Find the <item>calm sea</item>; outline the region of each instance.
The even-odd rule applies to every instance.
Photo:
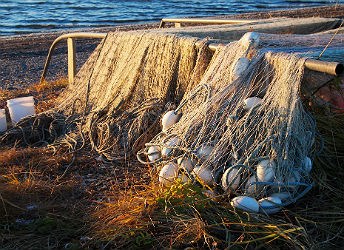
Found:
[[[188,0],[184,1],[180,0],[88,0],[81,1],[77,0],[0,0],[0,36],[41,32],[45,32],[69,29],[76,29],[93,27],[110,26],[122,24],[134,24],[157,21],[164,17],[182,17],[191,16],[196,17],[240,13],[253,11],[272,10],[289,8],[306,7],[325,5],[333,5],[337,3],[344,3],[344,0],[226,0]]]

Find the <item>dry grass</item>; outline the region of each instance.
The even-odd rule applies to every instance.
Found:
[[[55,98],[60,94],[61,90],[65,88],[68,83],[68,79],[64,78],[51,82],[48,82],[44,81],[44,82],[32,85],[27,88],[23,89],[7,90],[0,90],[0,108],[6,108],[6,101],[13,98],[33,95],[37,103],[36,108],[36,112],[39,113],[43,111],[53,107]]]
[[[324,143],[323,150],[317,154],[313,174],[315,185],[311,192],[295,204],[272,216],[250,214],[234,210],[229,204],[228,199],[220,196],[214,200],[205,195],[201,187],[196,185],[176,183],[171,188],[163,188],[158,185],[155,170],[133,162],[118,166],[100,161],[95,154],[85,149],[77,153],[71,154],[60,148],[55,152],[47,148],[0,149],[0,245],[5,249],[76,249],[113,248],[132,249],[153,248],[157,249],[168,248],[254,249],[308,249],[335,248],[344,245],[344,203],[343,199],[344,191],[342,164],[344,156],[344,115],[317,115],[318,127]],[[42,111],[52,106],[55,98],[64,85],[57,82],[56,86],[48,84],[33,87],[27,92],[23,91],[0,93],[0,102],[25,93],[34,95],[38,103],[38,110]]]
[[[241,249],[302,249],[334,247],[343,244],[343,222],[344,218],[343,209],[344,202],[340,193],[328,190],[326,186],[316,186],[311,193],[294,205],[288,207],[278,214],[271,216],[248,214],[241,211],[235,211],[229,204],[227,199],[223,197],[217,197],[216,202],[204,195],[201,188],[193,185],[177,183],[170,188],[161,188],[155,181],[143,186],[136,186],[124,192],[114,191],[110,196],[114,201],[110,203],[103,203],[95,214],[96,221],[95,226],[96,238],[108,241],[110,246],[126,249],[139,248],[145,245],[152,246],[159,249],[164,247],[179,248],[186,247],[220,249],[228,248]]]
[[[41,246],[44,248],[57,246],[66,241],[80,230],[80,226],[84,223],[77,214],[83,201],[78,199],[82,194],[82,189],[80,189],[80,179],[70,177],[59,180],[59,176],[62,174],[64,166],[70,162],[70,156],[66,155],[60,156],[54,155],[46,149],[17,149],[0,150],[0,161],[3,163],[0,171],[0,191],[2,206],[0,206],[0,221],[3,226],[1,232],[2,237],[1,242],[2,246],[10,249],[14,248],[21,249]]]

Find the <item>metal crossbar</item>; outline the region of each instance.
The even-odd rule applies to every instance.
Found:
[[[305,60],[305,63],[304,67],[310,70],[325,73],[331,75],[339,75],[343,73],[344,71],[344,65],[340,63],[336,62],[330,62],[317,60],[309,58]],[[207,46],[213,51],[214,51],[216,50],[218,46],[225,46],[222,44],[211,43]]]
[[[214,19],[196,18],[163,18],[160,23],[159,28],[161,28],[165,27],[166,23],[174,23],[176,28],[178,28],[182,26],[182,24],[187,24],[185,23],[192,24],[210,24],[214,25],[223,24],[240,24],[253,23],[259,21],[257,20],[252,20],[224,19]]]
[[[47,71],[48,68],[50,64],[52,54],[58,43],[64,40],[67,40],[68,56],[68,75],[69,83],[72,83],[74,79],[76,72],[76,49],[75,40],[78,39],[102,39],[106,37],[106,33],[85,33],[82,32],[78,33],[73,33],[65,34],[60,36],[56,39],[54,41],[50,47],[46,61],[44,67],[41,77],[40,82],[44,81]]]
[[[76,52],[75,39],[102,39],[106,37],[106,33],[71,33],[62,35],[55,39],[50,48],[48,54],[41,77],[41,82],[44,81],[51,59],[52,53],[58,43],[64,40],[67,40],[68,54],[68,75],[69,83],[73,82],[76,72]],[[315,71],[326,73],[332,75],[338,75],[343,73],[344,69],[343,64],[336,62],[330,62],[322,61],[311,59],[306,59],[305,64],[305,68]],[[219,44],[211,43],[207,46],[209,46],[210,50],[215,51],[218,46],[224,46]]]

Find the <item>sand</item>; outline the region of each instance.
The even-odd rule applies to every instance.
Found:
[[[16,36],[0,37],[0,88],[5,89],[21,88],[39,81],[44,65],[49,48],[53,41],[59,36],[65,33],[78,32],[78,31],[66,31],[64,32],[42,33],[31,34],[29,35]],[[47,80],[52,80],[67,76],[67,47],[65,42],[60,42],[53,55],[47,76]],[[77,41],[77,69],[79,69],[87,59],[92,52],[99,43],[101,39],[81,39]],[[158,27],[158,23],[142,25],[110,27],[86,30],[79,30],[79,31],[96,32],[107,32],[117,30],[148,29]]]
[[[70,31],[47,33],[39,33],[27,35],[0,37],[0,89],[9,89],[22,88],[39,81],[50,45],[59,35],[76,31]],[[292,17],[308,17],[312,16],[333,17],[344,17],[344,5],[337,5],[335,6],[299,9],[279,11],[259,12],[255,12],[237,15],[231,15],[216,17],[217,18],[237,18],[239,19],[281,17],[281,16]],[[66,43],[62,42],[57,48],[52,59],[47,76],[47,80],[52,80],[67,76],[67,52]],[[79,69],[87,59],[99,42],[99,39],[92,40],[77,40],[77,69]],[[150,23],[138,25],[126,25],[93,29],[85,30],[79,30],[77,31],[97,32],[106,32],[118,30],[133,30],[158,28],[159,23]]]

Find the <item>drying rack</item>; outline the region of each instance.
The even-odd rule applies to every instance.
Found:
[[[67,41],[68,73],[68,79],[69,83],[72,83],[76,74],[76,39],[104,39],[108,33],[78,32],[76,33],[70,33],[62,35],[56,38],[50,47],[48,54],[41,77],[40,82],[44,81],[49,67],[53,51],[60,42],[65,40]],[[174,23],[176,28],[181,27],[181,23],[192,24],[210,25],[233,24],[250,24],[258,22],[260,20],[248,20],[226,19],[204,19],[192,18],[194,19],[186,18],[163,18],[160,23],[159,28],[164,28],[167,22]],[[343,73],[344,69],[343,63],[335,62],[322,61],[308,58],[305,62],[305,68],[310,70],[324,73],[337,76]],[[210,50],[215,51],[218,46],[223,46],[222,44],[214,43],[208,43]]]

